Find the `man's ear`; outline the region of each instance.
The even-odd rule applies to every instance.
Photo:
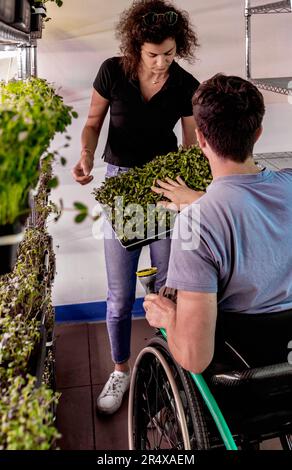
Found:
[[[263,126],[260,126],[257,130],[255,134],[255,142],[257,142],[261,136],[263,131]]]
[[[199,146],[202,150],[206,147],[206,140],[202,132],[197,128],[195,130],[197,139]]]

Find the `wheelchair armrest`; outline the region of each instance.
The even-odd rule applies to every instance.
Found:
[[[210,379],[212,385],[222,387],[242,387],[248,385],[262,386],[269,383],[270,384],[274,382],[278,384],[284,382],[292,386],[292,365],[287,362],[283,363],[270,365],[263,367],[246,369],[239,371],[231,371],[213,375]]]

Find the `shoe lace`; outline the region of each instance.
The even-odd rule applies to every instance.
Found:
[[[103,396],[104,397],[111,395],[112,396],[117,396],[120,394],[122,387],[123,378],[116,375],[113,372],[110,376],[110,379],[109,379],[107,388]]]

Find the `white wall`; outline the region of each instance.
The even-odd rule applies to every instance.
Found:
[[[95,179],[91,185],[82,187],[73,182],[69,170],[79,158],[80,146],[80,134],[86,118],[92,84],[100,64],[104,59],[117,53],[118,45],[114,37],[114,26],[121,11],[132,3],[126,0],[65,0],[62,8],[48,4],[49,14],[53,19],[47,25],[42,38],[39,42],[38,62],[39,66],[39,76],[46,78],[58,87],[66,102],[74,107],[79,114],[79,119],[75,121],[69,130],[73,140],[70,148],[62,153],[68,158],[67,168],[55,168],[62,185],[52,193],[54,199],[63,198],[68,209],[75,200],[85,201],[92,208],[95,204],[91,191],[103,180],[104,164],[100,159],[106,138],[106,126],[104,126],[97,151],[94,171]],[[245,76],[245,45],[244,0],[176,0],[176,6],[188,10],[198,33],[201,46],[198,52],[198,60],[194,65],[184,64],[199,80],[203,80],[218,72]],[[51,223],[50,230],[54,237],[58,275],[56,279],[54,291],[54,301],[56,305],[102,300],[106,298],[106,285],[102,243],[93,239],[91,232],[91,223],[86,222],[81,225],[73,224],[73,214],[67,211],[57,224]],[[288,76],[291,72],[292,34],[291,36],[292,14],[253,16],[252,21],[253,34],[252,67],[254,76]],[[292,133],[290,128],[292,120],[292,107],[288,105],[287,98],[267,91],[265,95],[267,111],[264,123],[265,132],[263,137],[256,147],[256,152],[283,151],[292,149]],[[147,249],[140,266],[148,266]],[[62,138],[58,137],[54,145],[61,145]],[[257,5],[265,2],[254,0],[253,4]],[[143,295],[142,289],[138,287],[138,295]]]

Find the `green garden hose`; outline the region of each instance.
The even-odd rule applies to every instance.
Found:
[[[195,383],[201,394],[213,418],[219,432],[223,440],[225,446],[227,450],[238,450],[235,442],[228,426],[215,399],[212,394],[202,375],[189,372],[190,375]],[[164,338],[167,340],[167,335],[165,330],[162,327],[160,330]]]

